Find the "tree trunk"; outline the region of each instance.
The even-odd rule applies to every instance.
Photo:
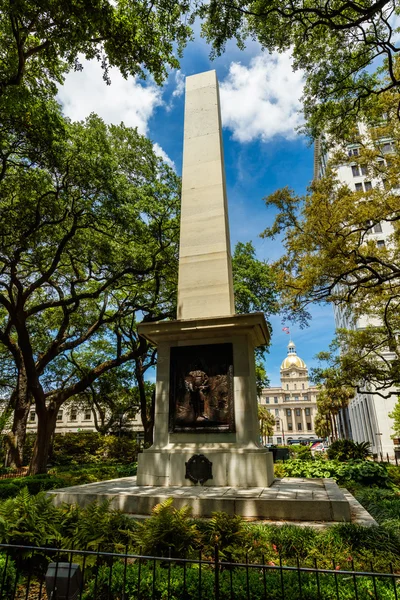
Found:
[[[26,436],[26,427],[31,406],[32,398],[28,391],[26,374],[22,364],[19,370],[17,388],[13,394],[14,398],[12,398],[11,403],[14,407],[13,422],[11,432],[7,435],[5,440],[6,444],[5,466],[13,468],[21,468],[23,465],[23,452]]]
[[[29,474],[33,475],[47,472],[47,465],[51,444],[55,430],[58,410],[58,407],[52,405],[39,411],[38,412],[38,423],[37,434],[30,466]]]

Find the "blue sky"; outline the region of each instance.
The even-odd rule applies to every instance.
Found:
[[[195,41],[189,44],[182,59],[180,72],[171,72],[169,79],[161,89],[152,81],[124,80],[117,71],[111,71],[111,87],[103,82],[100,66],[96,61],[84,62],[84,71],[68,74],[64,85],[59,91],[59,98],[67,115],[74,120],[84,119],[91,112],[96,112],[108,123],[123,123],[135,127],[152,140],[156,151],[173,165],[177,172],[181,174],[183,131],[184,97],[184,76],[215,68],[220,83],[225,161],[232,249],[238,241],[252,241],[260,259],[274,260],[283,252],[279,241],[262,240],[258,235],[273,221],[273,211],[266,209],[263,198],[281,187],[288,186],[300,194],[304,193],[312,178],[313,150],[295,130],[302,122],[300,98],[302,89],[301,73],[292,73],[290,55],[271,55],[261,51],[257,43],[251,41],[243,52],[230,42],[223,56],[212,62],[209,58],[209,47],[197,34]],[[327,348],[334,334],[333,312],[330,307],[316,306],[311,311],[313,318],[308,329],[291,328],[292,338],[299,354],[309,367],[315,365],[314,355]],[[279,385],[279,367],[287,352],[288,335],[283,332],[281,317],[272,317],[273,332],[272,343],[266,366],[272,385]]]

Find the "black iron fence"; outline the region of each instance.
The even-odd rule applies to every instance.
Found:
[[[351,562],[350,567],[344,569],[333,561],[331,568],[319,568],[316,559],[313,564],[303,565],[297,559],[292,565],[279,563],[255,564],[247,560],[243,563],[235,563],[223,560],[219,550],[216,546],[213,556],[206,560],[202,556],[186,558],[176,558],[170,554],[166,557],[147,556],[125,552],[118,553],[92,550],[58,549],[47,547],[8,545],[0,544],[0,598],[6,600],[179,600],[262,600],[365,600],[381,600],[398,599],[400,573],[394,572],[390,564],[387,573],[377,572],[372,568],[368,571],[357,571]]]

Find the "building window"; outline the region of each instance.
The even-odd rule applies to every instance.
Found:
[[[348,150],[348,155],[349,157],[354,156],[358,156],[359,154],[359,149],[357,148],[353,148]]]
[[[380,223],[376,223],[378,224],[374,225],[373,229],[374,233],[382,233],[382,227]]]
[[[276,397],[274,397],[274,403],[277,404],[278,402],[278,398]]]
[[[355,190],[358,191],[363,191],[362,183],[356,183],[355,186]]]
[[[308,395],[306,394],[303,395],[303,400],[306,401],[308,401]]]
[[[30,411],[30,413],[29,418],[30,422],[35,422],[36,415],[35,411]]]
[[[71,409],[70,414],[70,421],[76,421],[77,419],[77,410],[75,409]]]
[[[275,416],[279,416],[279,409],[275,409]]]
[[[383,240],[378,240],[377,242],[377,246],[380,247],[384,247],[385,245],[385,241]]]
[[[286,384],[286,390],[289,390],[289,384]]]
[[[307,430],[310,431],[312,430],[312,424],[309,422],[307,422]]]
[[[360,176],[360,170],[358,165],[354,165],[352,166],[351,166],[353,177],[357,177]]]
[[[299,396],[297,395],[296,394],[294,398],[296,402],[297,401],[299,400]]]
[[[305,414],[306,416],[310,416],[310,408],[305,408]]]
[[[61,411],[58,411],[57,416],[57,421],[62,421],[63,417],[63,411],[59,410]]]
[[[277,442],[278,446],[280,444],[282,444],[282,438],[281,437],[277,437]]]
[[[276,430],[279,431],[280,431],[280,422],[281,421],[277,420],[275,426],[276,424]]]
[[[393,151],[393,147],[392,143],[388,142],[381,145],[381,151],[384,155],[385,154],[389,153]]]
[[[293,427],[292,423],[288,423],[288,430],[291,431],[293,430]]]
[[[290,401],[290,395],[285,395],[285,401]]]
[[[286,409],[286,414],[289,418],[291,415],[291,409]]]
[[[91,420],[92,418],[92,413],[90,409],[86,409],[88,410],[85,410],[84,415],[84,420]]]
[[[361,174],[362,176],[366,176],[368,175],[368,171],[366,165],[361,165]]]
[[[265,399],[265,403],[268,404],[269,404],[270,400],[269,401],[269,397],[266,397]]]
[[[295,382],[294,384],[294,390],[298,389],[297,388],[297,384]]]
[[[305,388],[304,383],[302,383],[302,388],[304,391]]]
[[[297,429],[298,431],[302,431],[302,425],[301,423],[297,423]]]
[[[368,191],[372,189],[372,185],[370,181],[365,181],[364,183],[365,191]]]
[[[296,411],[296,416],[301,416],[301,409],[297,408]]]

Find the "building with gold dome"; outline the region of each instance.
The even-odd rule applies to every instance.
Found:
[[[314,428],[314,421],[317,410],[316,401],[318,393],[318,388],[309,384],[307,364],[297,355],[294,342],[290,341],[288,345],[288,355],[283,361],[280,368],[281,387],[275,387],[263,388],[259,403],[266,406],[275,418],[274,436],[268,440],[270,443],[281,444],[287,443],[291,440],[311,441],[317,439]]]

